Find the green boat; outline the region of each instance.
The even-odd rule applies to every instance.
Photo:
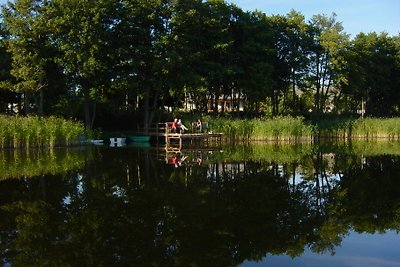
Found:
[[[141,135],[137,135],[135,136],[129,136],[129,140],[133,142],[142,143],[151,141],[150,140],[151,136]]]

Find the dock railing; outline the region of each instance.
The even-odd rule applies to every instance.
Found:
[[[202,129],[197,129],[193,127],[191,133],[182,133],[178,130],[173,130],[172,127],[173,121],[170,122],[153,123],[148,129],[141,128],[140,131],[144,134],[154,136],[156,136],[158,141],[160,137],[164,137],[165,145],[167,150],[178,151],[182,149],[184,139],[188,146],[208,147],[212,144],[221,145],[222,133],[214,133],[208,132],[208,122],[203,122]]]

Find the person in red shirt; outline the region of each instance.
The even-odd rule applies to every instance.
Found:
[[[174,120],[171,126],[171,132],[172,132],[176,133],[179,127],[178,124],[178,119],[174,119]]]

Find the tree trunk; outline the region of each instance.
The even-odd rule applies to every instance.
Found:
[[[44,92],[43,89],[41,89],[39,90],[38,111],[38,116],[41,116],[39,117],[43,116],[44,111],[43,110]]]
[[[28,115],[30,113],[29,100],[29,93],[24,93],[23,96],[24,105],[23,106],[24,111],[24,115]]]
[[[150,92],[149,88],[146,88],[146,91],[144,95],[143,111],[144,115],[143,120],[143,125],[145,133],[147,133],[149,129],[150,108]]]
[[[278,96],[279,92],[278,90],[274,90],[273,96],[272,98],[272,102],[273,110],[272,112],[273,116],[277,116],[279,111],[279,100]]]
[[[90,102],[89,89],[87,86],[83,85],[84,104],[84,111],[85,123],[86,129],[91,129],[92,127],[92,120],[90,112]]]

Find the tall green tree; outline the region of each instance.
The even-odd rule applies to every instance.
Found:
[[[191,99],[199,109],[205,109],[204,100],[205,94],[203,70],[204,60],[203,58],[205,45],[208,41],[202,32],[205,26],[206,15],[205,12],[206,8],[200,0],[185,1],[181,0],[171,2],[171,11],[170,32],[167,37],[167,41],[168,57],[171,62],[169,72],[169,76],[171,80],[171,92],[174,100],[171,104],[176,106],[182,98],[187,97]]]
[[[365,34],[360,32],[352,42],[346,55],[348,64],[347,68],[348,77],[347,75],[348,82],[344,89],[346,94],[351,96],[353,100],[352,109],[361,109],[361,104],[365,101],[366,114],[378,116],[385,116],[398,114],[400,103],[400,95],[399,91],[400,81],[400,45],[398,37],[391,37],[384,33],[379,34],[375,33]]]
[[[11,113],[13,110],[13,103],[15,103],[17,99],[16,93],[10,90],[7,85],[10,84],[5,81],[9,81],[13,78],[10,73],[11,69],[11,56],[7,49],[6,45],[6,41],[9,37],[9,35],[4,27],[4,25],[1,21],[1,13],[0,16],[0,112],[5,113]]]
[[[204,48],[203,46],[203,68],[201,71],[204,78],[207,89],[207,95],[211,103],[211,107],[214,111],[218,111],[218,101],[222,95],[230,95],[230,91],[232,72],[231,55],[233,39],[230,31],[231,17],[231,9],[224,1],[218,0],[204,2],[206,15],[202,31]]]
[[[59,51],[58,62],[70,81],[71,91],[81,94],[83,98],[83,102],[84,118],[86,127],[90,129],[94,123],[96,112],[96,105],[100,98],[104,87],[108,85],[110,81],[108,69],[108,64],[110,56],[109,44],[112,39],[110,33],[113,28],[115,21],[113,15],[115,8],[115,2],[107,1],[103,0],[99,1],[87,0],[80,1],[76,0],[53,0],[49,5],[49,9],[47,13],[48,26],[51,30],[52,36],[52,41]]]
[[[276,63],[280,65],[278,76],[280,81],[279,86],[285,96],[286,94],[285,85],[289,84],[292,96],[290,102],[284,101],[294,111],[299,108],[298,97],[298,93],[305,87],[305,79],[308,75],[308,71],[311,39],[308,33],[309,29],[309,25],[307,24],[303,15],[297,11],[291,10],[286,16],[276,15],[270,18],[274,31],[275,44],[279,61]]]
[[[11,70],[10,72],[13,77],[15,82],[8,81],[6,86],[13,91],[22,94],[24,98],[24,105],[25,113],[28,113],[30,105],[29,100],[30,95],[38,95],[37,108],[38,106],[37,114],[43,115],[43,94],[48,85],[46,74],[46,70],[49,60],[49,42],[47,29],[45,25],[46,22],[43,15],[43,11],[47,4],[47,1],[33,0],[18,0],[13,3],[9,2],[3,9],[3,13],[4,25],[11,36],[5,42],[7,49],[10,54],[12,59]]]
[[[169,1],[165,0],[154,0],[150,1],[138,0],[136,1],[121,1],[121,5],[119,14],[120,22],[116,27],[116,31],[120,45],[117,56],[117,64],[118,68],[116,74],[130,89],[131,96],[130,101],[135,103],[135,106],[142,112],[144,129],[147,129],[153,120],[155,113],[162,104],[168,94],[168,82],[167,78],[168,70],[168,57],[166,45],[166,36],[169,30],[170,16],[169,6]]]
[[[257,110],[260,102],[265,100],[267,96],[272,96],[275,85],[277,82],[274,77],[276,58],[277,52],[273,42],[273,33],[272,28],[265,14],[260,12],[249,12],[248,22],[244,29],[244,35],[242,41],[241,51],[240,55],[241,57],[237,59],[240,65],[240,69],[241,75],[238,84],[239,88],[243,90],[245,98],[250,109],[251,110]]]
[[[343,32],[343,27],[341,23],[336,21],[336,14],[333,13],[330,17],[323,15],[314,15],[310,21],[311,35],[313,42],[310,49],[311,51],[309,70],[309,86],[314,92],[314,112],[321,114],[326,106],[325,105],[330,95],[335,84],[343,82],[344,76],[340,74],[340,70],[344,67],[345,61],[343,55],[348,43],[348,35]]]

